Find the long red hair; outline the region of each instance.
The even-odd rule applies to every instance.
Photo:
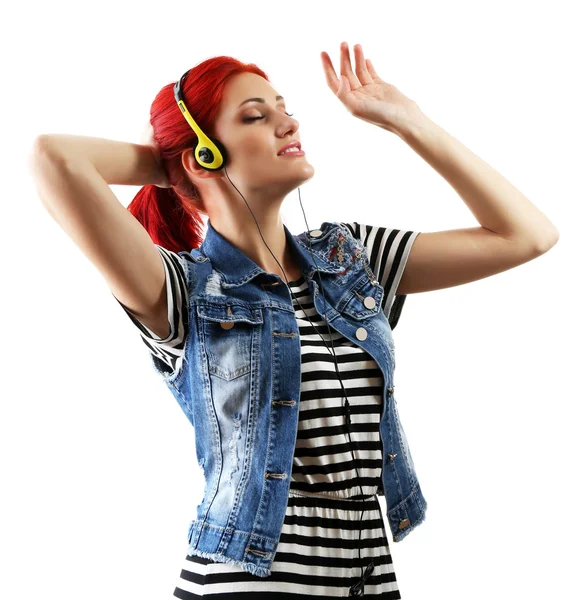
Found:
[[[146,229],[154,243],[174,252],[179,252],[199,247],[203,239],[204,222],[202,216],[206,213],[198,190],[191,181],[182,165],[181,156],[184,150],[196,146],[197,136],[181,113],[174,96],[174,81],[162,88],[151,105],[150,120],[164,169],[168,175],[172,187],[168,188],[146,185],[141,188],[127,208]],[[226,82],[234,75],[246,72],[257,74],[268,80],[267,74],[254,64],[247,64],[228,56],[218,56],[204,61],[192,68],[183,81],[182,90],[185,103],[191,115],[206,135],[213,136],[213,126],[223,95]]]

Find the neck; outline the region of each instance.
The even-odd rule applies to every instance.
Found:
[[[266,211],[257,218],[259,229],[256,224],[255,220],[249,211],[239,219],[218,218],[211,216],[210,221],[215,229],[267,273],[273,273],[283,278],[283,273],[275,259],[280,263],[286,273],[292,269],[292,259],[287,247],[287,240],[283,226],[283,222],[279,210],[272,213]],[[259,231],[260,229],[264,239],[264,243]],[[269,246],[271,253],[265,244]]]

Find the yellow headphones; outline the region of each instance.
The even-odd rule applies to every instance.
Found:
[[[197,163],[204,169],[212,171],[216,171],[222,168],[227,161],[227,151],[221,142],[214,138],[210,138],[205,134],[192,117],[183,99],[182,86],[183,80],[191,69],[189,69],[174,86],[174,94],[177,104],[186,120],[196,134],[198,138],[197,144],[194,148],[194,156]]]

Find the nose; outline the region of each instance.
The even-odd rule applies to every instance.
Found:
[[[292,117],[287,116],[289,115],[284,115],[284,119],[281,122],[279,129],[279,134],[281,138],[285,137],[288,134],[294,134],[299,128],[299,122]]]

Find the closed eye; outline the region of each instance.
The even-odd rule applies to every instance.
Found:
[[[265,116],[257,116],[259,117],[253,117],[245,118],[244,117],[243,122],[248,122],[257,120],[265,118]],[[289,114],[290,113],[284,113],[288,116],[293,116],[293,113]]]

